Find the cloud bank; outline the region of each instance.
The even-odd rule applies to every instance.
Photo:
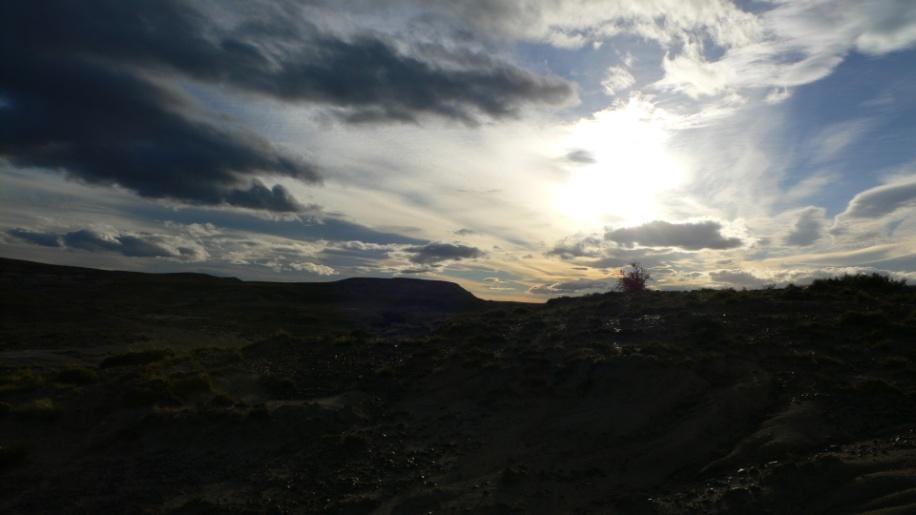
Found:
[[[477,258],[483,256],[483,252],[478,248],[466,245],[445,243],[432,243],[422,246],[410,247],[405,250],[411,254],[410,261],[419,264],[435,264],[448,261]]]
[[[869,219],[878,218],[890,214],[899,209],[911,206],[916,206],[916,178],[911,178],[902,181],[881,185],[856,194],[850,201],[846,210],[840,216],[851,219]]]
[[[807,246],[813,244],[822,236],[825,225],[825,210],[822,208],[810,207],[803,210],[799,215],[791,231],[785,238],[785,244],[795,246]]]
[[[174,0],[100,1],[91,5],[62,1],[8,3],[0,7],[0,91],[0,156],[16,166],[59,170],[88,183],[119,185],[146,197],[171,199],[191,204],[224,205],[279,212],[298,212],[304,208],[283,185],[265,186],[256,178],[273,175],[315,184],[321,180],[320,167],[310,160],[277,147],[228,118],[217,119],[184,91],[190,83],[287,102],[300,102],[321,106],[347,122],[385,121],[414,122],[426,114],[473,124],[481,117],[498,118],[515,116],[527,104],[563,105],[576,98],[572,84],[555,76],[539,75],[487,54],[427,44],[418,51],[378,33],[331,34],[320,31],[293,2],[258,2],[254,9],[229,9],[230,5],[193,3]]]
[[[80,229],[61,234],[34,231],[21,228],[15,228],[7,231],[8,236],[33,244],[48,247],[62,247],[92,252],[106,252],[119,254],[128,257],[165,258],[174,258],[182,260],[199,261],[207,257],[206,251],[197,244],[183,244],[175,239],[153,234],[129,234],[91,229]]]
[[[613,241],[626,246],[632,246],[636,244],[647,247],[677,247],[687,250],[717,249],[719,250],[735,248],[742,245],[742,241],[737,238],[728,238],[721,234],[722,225],[718,222],[710,221],[678,224],[662,221],[654,221],[639,226],[609,230],[605,234],[605,239]]]

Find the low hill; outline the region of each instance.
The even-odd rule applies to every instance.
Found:
[[[99,270],[51,265],[0,258],[0,345],[7,348],[123,345],[146,342],[169,344],[212,345],[226,338],[242,341],[268,331],[308,331],[314,334],[393,327],[400,332],[412,329],[425,332],[427,325],[460,313],[482,309],[489,304],[454,283],[400,278],[390,279],[358,278],[318,283],[283,283],[249,282],[194,273],[156,274]]]
[[[819,281],[809,287],[743,291],[612,293],[533,304],[487,303],[470,298],[453,284],[353,279],[319,287],[338,293],[303,295],[297,287],[192,276],[136,276],[101,287],[112,273],[44,269],[40,280],[3,271],[3,341],[0,356],[0,513],[120,512],[183,513],[662,513],[914,513],[916,498],[916,289],[875,275]],[[29,299],[22,319],[8,314],[20,298]],[[422,314],[442,295],[449,310]],[[314,313],[347,313],[351,307],[358,316],[325,318]],[[368,297],[386,307],[352,308]],[[41,283],[38,293],[10,286]]]

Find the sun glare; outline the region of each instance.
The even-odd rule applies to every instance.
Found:
[[[627,105],[597,112],[593,118],[579,122],[571,128],[568,138],[564,142],[564,152],[581,151],[579,160],[571,165],[569,178],[556,191],[557,208],[576,228],[599,227],[608,223],[638,224],[662,217],[664,213],[660,200],[663,195],[682,185],[686,181],[687,169],[669,149],[669,132],[666,118],[645,101],[631,100]]]

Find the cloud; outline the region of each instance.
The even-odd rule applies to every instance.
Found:
[[[852,266],[857,266],[867,263],[879,262],[894,256],[900,246],[895,243],[882,243],[874,245],[846,246],[838,249],[834,248],[826,251],[814,252],[807,254],[796,254],[777,258],[777,263],[770,263],[782,268],[813,265],[829,267]]]
[[[60,234],[51,232],[39,232],[23,228],[14,228],[7,231],[8,235],[34,245],[49,247],[57,247],[94,252],[102,252],[119,254],[128,257],[159,258],[170,258],[185,261],[201,261],[208,257],[207,251],[196,242],[170,236],[146,233],[131,234],[87,228],[79,229]]]
[[[170,219],[181,224],[203,224],[210,223],[229,229],[302,241],[328,240],[339,241],[361,241],[366,243],[417,245],[425,244],[429,241],[394,233],[383,232],[337,217],[323,214],[314,206],[308,206],[310,210],[292,217],[285,217],[276,218],[260,216],[250,213],[228,210],[217,210],[197,208],[185,208],[177,211],[164,206],[154,206],[140,213],[146,218],[157,219]]]
[[[459,236],[468,236],[476,233],[475,232],[475,231],[471,229],[467,228],[461,228],[457,230],[452,233]]]
[[[619,33],[630,33],[668,45],[688,33],[701,33],[716,45],[729,46],[749,40],[758,29],[753,15],[743,11],[731,2],[724,1],[702,2],[685,2],[678,0],[649,0],[637,2],[622,2],[614,0],[567,0],[555,1],[525,0],[514,2],[498,0],[480,0],[468,2],[456,2],[446,0],[400,2],[432,8],[463,19],[474,29],[483,34],[547,42],[560,47],[580,47],[593,42],[601,42]]]
[[[482,251],[478,248],[459,244],[439,243],[431,243],[423,246],[409,247],[405,250],[411,254],[410,261],[419,264],[433,264],[447,261],[478,258],[484,255]]]
[[[767,94],[764,99],[765,102],[773,105],[781,103],[788,99],[792,96],[792,90],[788,88],[782,87],[784,88],[774,88],[770,90]]]
[[[190,248],[186,250],[171,247],[164,244],[159,237],[152,235],[113,234],[100,232],[92,229],[80,229],[62,235],[61,240],[64,246],[71,249],[78,249],[93,252],[113,252],[129,257],[164,257],[179,258],[192,257],[196,255]]]
[[[615,283],[615,279],[604,279],[600,280],[590,279],[575,279],[577,280],[562,281],[537,285],[530,287],[528,291],[533,295],[554,296],[608,291],[614,287]]]
[[[309,262],[294,262],[288,265],[292,269],[298,271],[303,271],[322,276],[328,276],[337,275],[338,272],[333,268],[328,266]]]
[[[878,55],[913,47],[916,42],[916,9],[911,2],[904,0],[897,0],[888,2],[857,2],[856,7],[862,12],[872,12],[873,16],[865,18],[857,29],[858,34],[855,39],[855,48],[861,52],[873,55]]]
[[[829,185],[837,180],[837,176],[832,173],[825,171],[812,173],[791,186],[782,196],[782,200],[787,203],[794,203],[808,198],[820,192]]]
[[[11,105],[0,111],[0,155],[16,166],[61,169],[73,177],[95,184],[118,184],[144,197],[173,199],[190,203],[214,205],[240,202],[248,208],[255,205],[250,199],[257,186],[252,179],[257,174],[283,175],[309,182],[319,181],[317,168],[301,159],[284,154],[257,136],[247,131],[214,126],[201,120],[194,106],[181,96],[123,69],[109,68],[95,61],[84,61],[60,51],[30,51],[27,44],[16,52],[0,51],[5,64],[0,71],[0,82],[11,100]],[[293,206],[285,204],[282,210],[288,210]],[[13,21],[5,18],[1,25]]]
[[[610,95],[614,95],[631,87],[636,83],[636,78],[626,68],[618,66],[609,67],[606,77],[602,80],[601,84],[606,94]]]
[[[785,244],[793,246],[807,246],[812,244],[822,237],[825,224],[825,209],[816,207],[808,207],[801,211],[792,229],[785,239]]]
[[[561,78],[535,74],[501,59],[467,49],[430,43],[410,46],[379,33],[326,34],[309,22],[295,4],[284,2],[257,3],[257,8],[229,13],[225,5],[145,0],[129,3],[105,0],[88,5],[70,2],[10,4],[0,9],[0,83],[4,100],[0,115],[0,156],[16,166],[59,170],[88,183],[122,186],[142,196],[209,205],[227,204],[259,210],[296,211],[302,207],[282,185],[268,189],[255,179],[270,174],[317,184],[321,178],[318,165],[276,147],[252,132],[240,128],[230,115],[217,120],[201,106],[213,101],[212,87],[229,94],[245,93],[286,102],[301,102],[324,107],[346,121],[414,121],[427,114],[472,123],[481,118],[515,117],[528,104],[565,105],[575,99],[575,87]]]
[[[878,186],[858,193],[851,199],[846,209],[838,218],[853,219],[873,219],[882,217],[902,208],[916,205],[916,176],[895,182]]]
[[[709,278],[714,282],[727,284],[731,286],[752,288],[756,287],[760,287],[768,283],[767,281],[748,272],[740,270],[722,270],[709,273]]]
[[[916,252],[891,258],[877,261],[868,264],[872,266],[886,270],[901,272],[908,272],[912,275],[916,273]],[[911,278],[916,279],[916,274]]]
[[[404,120],[426,113],[467,120],[480,113],[496,117],[511,115],[525,103],[564,104],[574,96],[573,85],[557,77],[538,75],[487,54],[427,42],[414,50],[374,30],[337,35],[321,31],[294,2],[258,2],[259,16],[252,16],[240,10],[207,12],[196,9],[199,5],[171,0],[147,0],[126,5],[116,0],[95,2],[90,10],[80,5],[59,4],[50,20],[45,9],[18,6],[8,17],[10,29],[16,29],[14,22],[41,21],[55,36],[47,39],[21,27],[15,33],[27,44],[40,51],[63,51],[73,55],[86,53],[130,64],[179,73],[195,79],[279,99],[333,105],[347,110],[346,117],[357,120],[373,118]],[[232,24],[211,21],[232,16],[238,19]]]
[[[822,163],[837,158],[848,147],[868,132],[874,125],[873,120],[863,119],[858,119],[830,125],[823,129],[816,135],[811,143],[812,159],[813,163]]]
[[[867,274],[876,273],[894,278],[907,280],[912,285],[916,280],[916,274],[910,271],[895,271],[869,266],[831,266],[820,268],[796,268],[775,272],[772,283],[779,285],[789,284],[806,285],[818,279],[823,279],[837,277],[845,275]]]
[[[346,241],[348,242],[332,243],[320,251],[318,256],[323,262],[332,263],[336,267],[359,268],[363,270],[374,268],[378,266],[379,262],[386,260],[391,256],[391,252],[395,250],[394,246],[369,243],[360,241]]]
[[[285,188],[278,184],[269,189],[259,181],[255,180],[250,188],[246,190],[236,190],[231,192],[227,197],[227,201],[233,205],[254,209],[259,209],[278,212],[298,212],[304,210],[304,206],[297,201]]]
[[[121,244],[118,237],[100,233],[89,229],[82,229],[62,235],[62,241],[67,248],[78,249],[94,252],[106,251],[113,252],[117,252],[121,249]],[[154,255],[169,255],[164,250],[161,252],[153,252]]]
[[[344,109],[342,117],[349,122],[394,121],[414,122],[422,115],[435,115],[474,124],[481,115],[492,118],[516,117],[523,105],[536,104],[560,106],[572,103],[576,98],[576,90],[569,82],[554,76],[541,76],[482,54],[465,55],[449,64],[461,63],[460,69],[429,63],[417,57],[400,54],[393,43],[364,37],[352,42],[325,42],[333,48],[320,50],[333,56],[333,60],[297,71],[293,80],[320,87],[318,91],[298,91],[287,99],[334,103]],[[442,46],[436,54],[441,59],[448,49]]]
[[[593,154],[587,150],[583,149],[576,149],[570,151],[565,155],[565,159],[570,162],[577,164],[592,164],[596,162],[596,160]]]
[[[208,270],[222,274],[238,274],[250,276],[251,269],[262,268],[277,273],[285,273],[288,278],[301,278],[301,272],[320,277],[339,274],[338,265],[351,271],[361,267],[367,270],[378,269],[378,262],[387,258],[391,249],[387,246],[357,241],[341,242],[316,241],[304,242],[266,235],[254,235],[211,225],[170,223],[164,224],[169,233],[126,232],[103,228],[81,228],[60,233],[42,232],[19,228],[9,230],[6,234],[35,245],[45,245],[56,240],[62,248],[84,252],[112,254],[133,258],[156,258],[157,262],[170,263],[193,262],[197,268],[205,264]]]
[[[186,224],[171,223],[167,225],[177,233],[175,237],[190,239],[207,253],[209,266],[214,270],[229,270],[246,275],[253,269],[263,268],[288,279],[302,280],[304,274],[322,277],[341,274],[339,268],[347,269],[351,274],[359,266],[374,265],[378,260],[386,258],[385,246],[358,241],[330,242],[325,240],[303,241],[264,234],[258,234],[222,227],[210,226],[202,227],[198,224]]]
[[[704,49],[702,34],[693,33],[683,39],[686,43],[680,52],[672,52],[663,59],[665,77],[657,83],[658,87],[682,92],[694,98],[710,96],[747,88],[771,88],[766,100],[772,103],[784,100],[786,88],[810,83],[829,75],[851,50],[876,55],[912,48],[916,41],[916,4],[907,0],[885,1],[857,1],[814,0],[806,2],[779,2],[753,16],[755,30],[746,31],[747,38],[722,45],[722,55],[711,59]],[[723,30],[731,30],[727,19],[714,20],[712,25]]]
[[[20,228],[8,229],[7,234],[11,236],[29,243],[41,246],[50,247],[60,247],[61,245],[60,236],[54,233],[38,232]]]
[[[554,247],[547,251],[546,255],[557,256],[566,259],[589,257],[599,257],[602,253],[602,240],[595,236],[588,236],[584,237],[573,236],[564,239],[557,243]]]
[[[629,247],[638,244],[645,247],[677,247],[687,250],[716,249],[720,250],[735,248],[742,245],[742,241],[737,238],[726,238],[721,233],[722,226],[719,222],[710,221],[691,223],[675,224],[663,221],[654,221],[636,227],[613,229],[609,229],[605,234],[605,239],[610,240]]]
[[[690,259],[690,254],[667,248],[649,248],[624,246],[596,235],[577,235],[568,237],[561,240],[545,253],[548,256],[554,256],[577,265],[583,269],[598,269],[619,268],[637,262],[648,267],[656,267],[677,260]]]

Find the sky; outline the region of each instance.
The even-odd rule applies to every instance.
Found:
[[[433,278],[457,282],[482,298],[530,301],[609,290],[627,263],[642,263],[658,289],[756,288],[849,273],[878,271],[916,284],[916,2],[909,0],[544,0],[78,1],[54,0],[0,4],[0,256],[49,263],[154,272],[199,272],[264,281],[326,281],[356,276]]]

